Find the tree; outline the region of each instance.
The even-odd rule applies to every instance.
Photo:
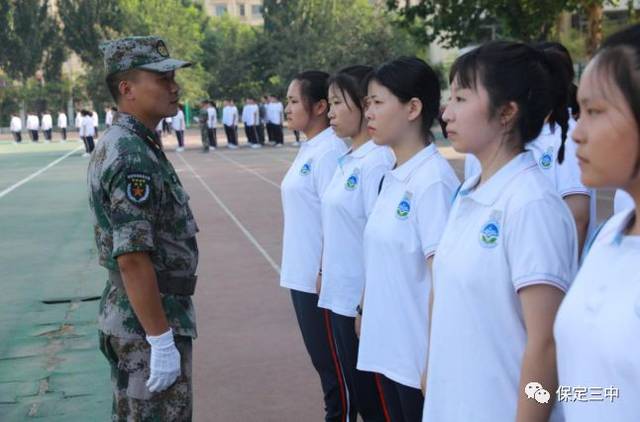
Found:
[[[190,0],[118,0],[124,17],[124,29],[131,35],[156,35],[162,37],[166,42],[172,57],[193,62],[193,67],[177,72],[177,79],[181,86],[182,96],[185,100],[196,101],[204,97],[207,77],[199,60],[202,56],[202,50],[201,46],[207,26],[208,18],[200,6]]]
[[[263,84],[260,80],[257,70],[263,62],[263,56],[260,51],[257,41],[262,32],[262,30],[240,22],[236,19],[228,16],[212,19],[206,31],[202,45],[201,61],[208,77],[208,81],[206,89],[210,97],[216,99],[231,98],[238,101],[247,96],[259,97],[262,93]]]
[[[313,68],[333,72],[344,66],[356,64],[365,64],[376,65],[400,55],[414,55],[420,51],[405,31],[392,27],[390,17],[378,11],[366,0],[290,0],[285,2],[278,0],[265,0],[264,5],[265,33],[260,42],[262,51],[269,52],[265,57],[261,80],[270,81],[281,95],[287,84],[300,70]]]
[[[66,56],[59,34],[59,25],[55,17],[49,13],[49,2],[45,0],[22,0],[18,1],[0,0],[1,25],[0,32],[0,64],[8,75],[10,77],[23,83],[26,79],[35,75],[36,71],[45,67],[51,74],[45,74],[45,78],[54,77],[59,77],[61,65]]]
[[[559,14],[567,8],[568,0],[471,0],[467,1],[451,0],[421,0],[412,5],[407,2],[402,5],[396,0],[387,0],[387,7],[399,15],[398,24],[408,28],[422,42],[427,44],[436,41],[447,47],[462,47],[469,44],[485,41],[496,37],[516,39],[526,41],[541,41],[548,38]]]

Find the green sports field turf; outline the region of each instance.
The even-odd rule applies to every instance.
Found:
[[[108,420],[111,398],[107,365],[97,348],[96,316],[98,303],[95,299],[104,285],[104,274],[96,264],[88,211],[85,176],[88,159],[83,158],[80,142],[14,145],[10,142],[0,142],[0,421],[22,421],[34,417],[52,421]],[[35,177],[9,191],[11,187],[69,153],[67,157]]]

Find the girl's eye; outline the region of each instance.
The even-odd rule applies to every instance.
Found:
[[[585,111],[587,111],[587,114],[593,116],[593,115],[597,115],[601,112],[600,111],[592,108],[589,108]]]
[[[457,96],[456,95],[456,100],[457,102],[461,102],[465,101],[465,99],[461,97]]]

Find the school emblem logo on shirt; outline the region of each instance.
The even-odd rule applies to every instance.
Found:
[[[544,169],[548,169],[552,166],[553,160],[553,147],[549,147],[546,152],[544,152],[539,161],[540,166]]]
[[[300,175],[305,176],[311,173],[311,168],[312,160],[310,159],[309,161],[304,164],[303,165],[300,170]]]
[[[359,176],[360,170],[356,168],[348,178],[345,183],[345,189],[351,191],[355,190],[357,188],[359,180]]]
[[[502,213],[498,211],[494,211],[491,215],[488,222],[484,224],[480,232],[480,243],[482,247],[489,248],[494,248],[497,244],[499,238],[500,232],[500,225],[498,222]]]
[[[403,220],[407,219],[411,210],[411,204],[412,192],[407,191],[398,205],[396,211],[396,218]]]
[[[145,203],[149,199],[151,190],[150,183],[152,178],[148,175],[143,173],[131,173],[126,176],[127,183],[126,188],[126,196],[133,204],[140,205]]]

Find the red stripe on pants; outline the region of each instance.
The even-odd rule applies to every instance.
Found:
[[[340,364],[338,360],[337,354],[335,349],[335,345],[331,328],[329,311],[325,309],[323,310],[329,345],[331,352],[332,357],[336,370],[338,380],[340,396],[342,404],[343,411],[342,416],[342,421],[346,422],[347,415],[348,413],[345,392],[344,379],[342,373]]]

